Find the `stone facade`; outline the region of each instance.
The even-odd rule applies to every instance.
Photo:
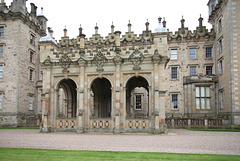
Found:
[[[239,14],[240,8],[240,2],[237,0],[210,0],[208,4],[209,10],[209,21],[213,26],[216,33],[216,37],[214,43],[215,61],[214,59],[216,73],[218,76],[218,82],[216,92],[216,99],[219,107],[223,101],[222,107],[218,109],[217,113],[224,115],[228,114],[231,119],[230,120],[233,127],[239,127],[240,121],[240,104],[239,100],[240,96],[239,89],[240,89],[239,78],[239,72],[240,55],[239,57],[240,46],[239,42],[240,38],[240,30],[239,28],[240,24],[239,20],[240,16]],[[222,67],[220,66],[222,62]]]
[[[49,29],[48,34],[43,37],[46,26],[46,18],[42,16],[36,16],[36,7],[32,4],[32,10],[30,14],[26,12],[24,1],[14,1],[9,9],[2,2],[1,6],[1,19],[6,34],[1,38],[4,51],[10,53],[8,58],[4,55],[0,59],[3,66],[3,82],[0,86],[0,91],[3,97],[0,114],[10,119],[10,125],[26,125],[26,116],[41,117],[41,132],[62,131],[73,131],[81,133],[91,131],[102,131],[118,133],[125,132],[150,132],[155,133],[166,132],[168,128],[181,128],[192,127],[239,128],[240,124],[239,109],[239,86],[238,82],[239,70],[239,57],[237,53],[240,47],[238,43],[239,35],[238,11],[240,10],[240,3],[236,0],[210,0],[208,4],[209,8],[209,22],[213,25],[213,29],[209,30],[203,25],[203,19],[200,14],[199,24],[194,31],[190,31],[185,25],[184,17],[180,22],[180,28],[175,32],[169,32],[166,27],[166,21],[159,18],[159,27],[152,32],[149,28],[149,22],[145,22],[146,28],[140,35],[136,35],[131,29],[132,25],[129,21],[127,32],[123,34],[119,31],[114,31],[114,24],[110,28],[110,33],[104,38],[98,32],[98,26],[95,26],[95,33],[91,38],[86,38],[80,26],[77,38],[69,39],[66,27],[63,36],[58,43],[52,38],[53,30]],[[30,63],[28,59],[29,50],[35,53],[34,63]],[[32,33],[35,37],[35,43],[40,45],[32,45],[27,38]],[[34,81],[28,81],[29,75],[26,71],[34,70]],[[29,111],[29,97],[34,98],[33,105],[33,110]],[[6,66],[11,63],[16,65],[17,70]],[[0,126],[7,126],[7,121],[2,121]],[[16,26],[20,26],[15,35],[11,30],[16,30]],[[12,76],[4,76],[12,72]],[[13,19],[14,12],[18,13]],[[34,26],[31,22],[37,22]],[[38,66],[41,65],[41,72]],[[21,52],[16,54],[16,50]],[[23,18],[18,17],[20,14]]]
[[[24,126],[28,125],[33,126],[39,124],[40,121],[41,111],[38,107],[38,102],[41,96],[36,89],[36,83],[40,78],[40,59],[38,42],[40,38],[45,35],[46,25],[47,19],[42,15],[36,16],[37,8],[34,4],[31,4],[31,13],[27,13],[26,4],[26,0],[14,0],[8,8],[3,0],[0,6],[0,26],[1,30],[0,43],[0,47],[4,49],[0,57],[0,64],[2,67],[2,74],[0,80],[1,108],[0,106],[0,126]],[[31,71],[31,77],[30,74],[30,69]]]

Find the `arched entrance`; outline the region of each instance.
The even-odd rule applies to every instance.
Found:
[[[92,105],[91,110],[91,114],[93,118],[106,118],[111,117],[111,113],[112,103],[111,99],[112,99],[111,83],[105,78],[98,78],[94,80],[91,86],[91,97],[92,95],[91,103]]]
[[[127,82],[126,87],[126,117],[129,118],[147,118],[149,115],[149,85],[146,79],[142,77],[133,77]]]
[[[63,118],[72,118],[76,117],[77,107],[77,93],[76,89],[77,87],[74,81],[70,79],[64,79],[59,83],[58,90],[58,95],[57,99],[58,107],[58,117]]]

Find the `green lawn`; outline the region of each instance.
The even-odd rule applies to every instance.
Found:
[[[40,129],[40,127],[0,127],[0,129]]]
[[[240,132],[240,130],[234,129],[209,129],[195,128],[190,128],[187,130],[198,131],[219,131],[232,132]]]
[[[27,149],[7,148],[0,148],[0,160],[3,161],[52,161],[50,160],[58,161],[65,160],[63,161],[82,160],[147,160],[170,161],[230,161],[240,161],[240,156],[234,155],[222,155],[200,154],[189,154],[167,153],[153,153],[147,152],[149,153],[143,152],[119,152],[97,151],[79,151],[57,150],[35,149]]]

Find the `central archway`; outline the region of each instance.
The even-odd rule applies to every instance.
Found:
[[[147,118],[149,115],[149,85],[146,79],[142,77],[133,77],[127,82],[126,87],[126,117],[131,118]]]
[[[91,113],[93,118],[106,118],[111,117],[112,99],[111,83],[105,78],[98,78],[94,80],[91,86],[92,95],[92,99],[93,105]]]

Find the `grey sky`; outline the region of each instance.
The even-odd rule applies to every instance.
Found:
[[[42,12],[40,7],[44,7],[43,12],[48,19],[48,26],[54,30],[54,36],[58,41],[63,35],[63,30],[66,24],[68,32],[69,38],[75,38],[79,32],[78,30],[81,24],[83,28],[83,33],[86,34],[87,38],[91,37],[94,32],[94,28],[97,22],[99,29],[99,33],[104,37],[108,35],[111,31],[110,27],[113,21],[116,30],[122,31],[122,36],[127,30],[127,25],[130,19],[132,25],[132,29],[135,34],[140,34],[145,28],[145,24],[148,18],[152,32],[158,26],[158,22],[157,18],[160,16],[166,18],[167,24],[167,28],[174,33],[180,26],[180,21],[183,15],[185,22],[185,26],[194,31],[198,25],[198,19],[201,14],[204,19],[203,24],[210,30],[211,26],[208,22],[208,10],[207,6],[208,0],[150,0],[146,1],[132,0],[123,0],[119,1],[111,0],[83,0],[85,1],[75,0],[28,0],[27,5],[28,11],[30,8],[30,3],[35,3],[38,7],[38,13]],[[12,0],[5,0],[8,6]]]

